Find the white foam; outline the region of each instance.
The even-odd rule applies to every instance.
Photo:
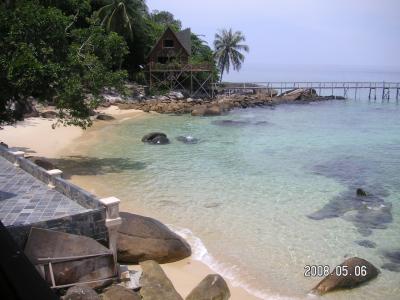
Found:
[[[247,284],[237,279],[239,270],[238,272],[237,266],[229,266],[223,263],[217,261],[208,251],[201,239],[194,235],[192,231],[186,228],[180,228],[174,225],[166,225],[174,232],[179,235],[183,238],[190,244],[192,251],[192,259],[200,261],[205,264],[213,271],[228,279],[232,286],[241,288],[245,290],[250,294],[261,299],[266,300],[293,300],[296,298],[283,297],[278,295],[274,295],[268,294],[262,291],[255,289],[251,287]]]

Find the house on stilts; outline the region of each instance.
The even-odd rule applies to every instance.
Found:
[[[191,43],[191,32],[189,28],[175,33],[172,28],[168,26],[151,50],[147,57],[146,76],[150,90],[156,89],[161,90],[179,90],[191,97],[207,97],[214,98],[213,85],[212,66],[208,64],[195,64],[191,63],[192,46]]]

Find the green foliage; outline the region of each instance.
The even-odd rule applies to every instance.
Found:
[[[173,14],[167,11],[161,11],[155,10],[150,14],[149,19],[155,23],[160,25],[163,27],[163,31],[167,26],[169,26],[175,31],[180,31],[182,28],[182,24],[180,20],[176,19],[175,19]]]
[[[72,15],[67,15],[57,7],[51,5],[51,1],[45,1],[43,6],[40,1],[17,1],[15,7],[0,10],[0,73],[0,123],[12,122],[19,117],[12,108],[16,103],[25,103],[30,95],[41,101],[54,101],[60,112],[60,123],[67,125],[77,125],[85,128],[91,124],[89,113],[98,103],[102,89],[111,86],[121,89],[127,75],[126,71],[119,70],[123,58],[127,53],[127,45],[123,38],[114,33],[106,34],[103,29],[92,21],[88,21],[88,28],[75,28],[76,13]],[[57,3],[81,5],[85,3],[78,1],[61,1]],[[81,10],[76,6],[67,6],[71,9],[75,8]]]
[[[127,37],[131,40],[133,40],[135,24],[142,23],[142,19],[145,14],[147,14],[147,7],[144,0],[110,0],[105,2],[104,6],[99,9],[95,15],[101,19],[101,23],[105,28],[107,32],[113,31],[118,33],[123,36]]]
[[[249,52],[249,47],[241,42],[245,42],[245,38],[243,34],[239,31],[233,32],[231,28],[228,30],[224,29],[215,35],[214,47],[215,49],[215,57],[217,61],[218,66],[221,72],[221,82],[224,71],[229,73],[231,64],[234,70],[240,70],[242,64],[245,58],[241,51]]]

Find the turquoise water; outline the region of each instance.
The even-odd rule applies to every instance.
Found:
[[[102,141],[90,147],[90,156],[99,159],[117,159],[131,166],[107,170],[92,179],[108,193],[123,199],[122,208],[134,211],[139,208],[169,224],[192,243],[195,258],[202,260],[234,282],[264,299],[308,299],[307,293],[322,278],[304,276],[304,265],[337,265],[347,257],[358,256],[367,259],[379,268],[388,261],[383,252],[400,249],[400,106],[394,101],[387,103],[349,100],[299,105],[281,105],[274,108],[262,108],[232,111],[229,115],[209,118],[185,116],[152,115],[144,119],[128,120],[102,129]],[[327,294],[324,299],[400,299],[400,273],[383,269],[377,279],[357,289]],[[162,146],[143,145],[141,137],[151,131],[163,131],[171,140],[171,144]],[[370,195],[362,207],[358,207],[359,199],[353,199],[357,187],[363,187]],[[184,144],[174,139],[182,135],[190,135],[201,140],[198,144]],[[368,240],[377,244],[376,248],[367,248],[355,244],[359,240]],[[240,121],[221,125],[218,120]],[[324,218],[333,213],[339,217]],[[317,213],[318,219],[309,218]]]

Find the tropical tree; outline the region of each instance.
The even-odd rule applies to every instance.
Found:
[[[96,12],[96,16],[100,18],[102,24],[105,28],[107,32],[113,31],[118,33],[123,36],[125,36],[132,40],[134,33],[133,27],[138,20],[142,20],[143,16],[148,15],[148,9],[145,0],[106,0],[104,5]]]
[[[220,79],[221,83],[224,71],[229,73],[231,64],[234,70],[240,70],[241,66],[244,61],[245,57],[242,51],[249,52],[249,47],[241,42],[245,42],[245,36],[239,31],[232,32],[232,28],[228,30],[224,29],[215,35],[214,46],[215,50],[214,55],[221,73]]]

